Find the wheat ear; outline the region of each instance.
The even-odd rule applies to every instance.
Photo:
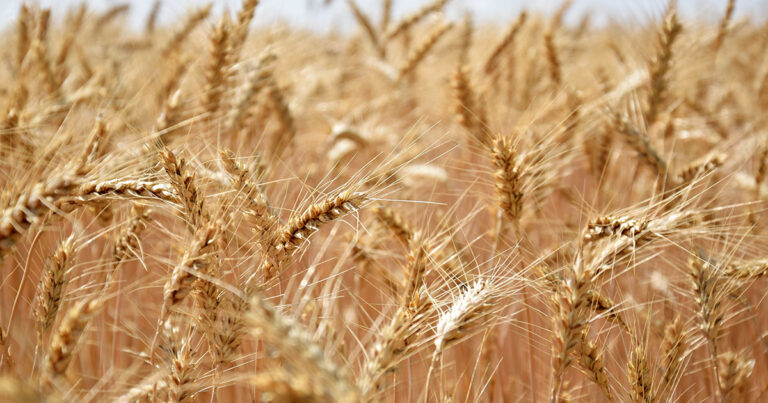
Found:
[[[279,377],[277,373],[271,373],[272,376],[292,383],[302,379],[310,383],[303,385],[312,397],[309,401],[331,401],[350,402],[359,400],[359,393],[355,385],[351,382],[345,370],[337,365],[324,353],[324,349],[317,343],[314,336],[305,330],[301,325],[291,318],[280,313],[276,308],[261,297],[257,296],[250,300],[250,312],[246,319],[257,337],[276,347],[281,354],[288,369],[295,373],[296,379]],[[297,387],[291,389],[303,389]]]
[[[672,64],[673,48],[674,43],[682,31],[682,25],[679,23],[676,10],[673,7],[665,17],[659,37],[658,42],[658,50],[655,58],[651,63],[649,68],[650,84],[650,90],[647,100],[647,108],[645,112],[646,123],[649,125],[655,122],[660,108],[664,100],[669,82],[668,76]]]
[[[361,208],[369,198],[364,193],[347,190],[314,203],[301,213],[292,217],[276,234],[269,247],[270,259],[266,260],[263,267],[267,278],[271,278],[279,267],[284,262],[324,224],[338,219]]]
[[[664,332],[664,336],[661,346],[661,350],[664,355],[662,360],[663,368],[661,379],[664,387],[659,397],[662,400],[671,395],[676,382],[682,374],[683,366],[688,347],[687,342],[687,333],[684,328],[682,321],[679,316],[674,321],[666,326]]]
[[[725,402],[738,402],[739,392],[744,383],[751,375],[755,365],[755,360],[749,358],[747,352],[743,351],[738,353],[728,352],[721,355],[719,362],[721,367],[718,382],[721,391]]]
[[[650,369],[648,365],[646,352],[644,347],[637,340],[630,354],[627,365],[627,371],[630,388],[629,395],[632,402],[639,403],[649,403],[654,402],[653,387],[653,381]]]
[[[53,323],[58,313],[64,294],[66,285],[68,280],[67,276],[67,272],[71,266],[71,260],[74,254],[75,242],[75,237],[71,235],[59,244],[49,261],[46,265],[39,284],[34,312],[36,318],[39,324],[38,332],[42,341],[42,335]]]
[[[231,53],[233,62],[239,57],[243,46],[248,36],[250,26],[254,16],[255,10],[259,3],[259,0],[243,0],[241,8],[237,14],[235,28],[231,40]]]
[[[371,22],[370,18],[362,12],[354,0],[347,0],[347,4],[352,11],[355,18],[358,23],[362,28],[371,44],[381,59],[385,57],[385,48],[381,45],[378,33]]]
[[[31,13],[26,4],[22,4],[17,19],[17,40],[15,58],[15,66],[17,75],[20,75],[22,71],[22,67],[30,46],[29,29],[29,25],[28,23],[31,19]]]
[[[734,13],[736,2],[735,0],[728,0],[726,7],[726,11],[724,15],[719,24],[717,34],[712,44],[712,46],[715,52],[718,52],[728,32],[732,18]]]
[[[184,22],[173,34],[171,38],[165,46],[160,54],[168,55],[178,52],[182,44],[194,29],[208,17],[212,9],[212,5],[210,3],[196,10],[189,14]]]
[[[204,196],[198,187],[196,182],[194,173],[188,168],[184,158],[177,158],[175,154],[168,148],[162,147],[159,151],[163,167],[169,178],[171,183],[177,194],[184,209],[184,213],[188,228],[193,232],[204,224],[210,220],[210,218],[205,208],[204,200]]]
[[[609,401],[613,399],[613,395],[611,391],[608,379],[608,373],[606,369],[603,355],[595,344],[588,340],[586,334],[582,334],[582,338],[579,349],[579,364],[584,372],[592,382],[599,386],[601,390]]]
[[[448,0],[434,0],[431,2],[426,4],[421,8],[413,13],[404,17],[390,28],[384,35],[385,41],[384,43],[393,39],[397,36],[405,33],[414,25],[431,14],[439,11],[444,7]]]
[[[426,56],[429,51],[433,48],[441,37],[449,30],[453,27],[452,23],[443,22],[422,40],[409,54],[407,58],[400,67],[396,81],[399,82],[413,72],[419,64]]]
[[[78,302],[68,310],[52,339],[45,361],[43,370],[44,372],[43,383],[47,384],[51,383],[55,384],[58,379],[63,376],[72,360],[75,350],[86,327],[90,322],[94,315],[100,310],[103,301],[99,299],[86,299]]]
[[[724,285],[712,264],[703,257],[698,256],[689,258],[688,273],[691,279],[692,289],[697,306],[697,314],[699,321],[699,326],[709,346],[711,364],[715,379],[719,379],[719,367],[717,359],[719,348],[719,341],[722,336],[723,331],[722,327],[725,315],[722,300],[725,292]]]
[[[231,29],[226,19],[223,18],[213,31],[210,39],[209,50],[209,62],[205,71],[206,84],[204,92],[203,107],[206,112],[213,116],[220,110],[222,97],[226,90],[229,79],[226,69],[228,65],[228,59],[230,56],[229,37]]]
[[[519,15],[517,19],[509,28],[499,41],[492,49],[493,49],[487,58],[484,64],[484,70],[487,75],[491,75],[496,70],[499,58],[507,48],[511,47],[522,27],[527,19],[527,13],[524,11]]]
[[[391,208],[381,205],[373,206],[372,210],[378,220],[385,227],[399,240],[405,245],[408,245],[413,238],[414,232],[403,217]]]
[[[458,121],[473,137],[476,142],[486,147],[491,147],[492,143],[492,136],[488,128],[488,125],[483,108],[479,105],[464,68],[458,67],[453,74],[451,82],[456,103],[455,110]]]
[[[494,142],[493,147],[491,151],[492,161],[496,169],[494,173],[497,197],[500,209],[503,213],[511,222],[516,223],[519,219],[522,212],[523,202],[522,179],[525,173],[524,169],[519,161],[517,153],[515,148],[510,140],[504,136],[498,136]]]
[[[205,273],[215,258],[213,254],[217,241],[220,229],[217,224],[210,224],[198,230],[192,243],[186,248],[185,253],[181,261],[173,270],[171,276],[164,286],[164,302],[165,310],[169,310],[183,301],[186,296],[192,291],[192,285],[198,277],[199,273]]]
[[[493,302],[494,292],[492,281],[480,279],[469,285],[445,312],[441,314],[436,324],[434,344],[435,348],[427,374],[425,384],[429,387],[431,374],[444,350],[451,345],[459,342],[469,336],[472,327],[483,323],[484,319],[488,319],[487,312]]]

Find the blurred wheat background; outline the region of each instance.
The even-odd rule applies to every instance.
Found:
[[[0,83],[0,401],[176,402],[625,401],[637,402],[764,401],[768,392],[768,321],[766,317],[768,157],[768,29],[761,1],[657,2],[557,1],[526,7],[520,2],[358,0],[296,1],[30,3],[4,2]]]

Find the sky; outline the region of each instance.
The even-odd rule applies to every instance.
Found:
[[[354,22],[345,0],[332,0],[330,5],[324,5],[325,0],[262,0],[257,8],[256,23],[265,25],[283,21],[311,29],[320,30],[334,29],[343,31],[354,27]],[[577,22],[585,12],[589,12],[593,23],[600,24],[607,22],[631,23],[657,17],[663,13],[668,0],[575,0],[574,5],[566,18]],[[445,12],[449,17],[458,18],[468,11],[474,14],[476,21],[491,21],[503,23],[513,20],[522,9],[550,12],[560,5],[562,0],[450,0]],[[63,15],[68,7],[73,7],[84,1],[94,10],[104,10],[115,4],[127,3],[131,5],[129,20],[133,26],[140,27],[155,0],[0,0],[0,27],[6,27],[14,22],[21,3],[36,4],[52,8],[54,17]],[[678,0],[679,13],[687,19],[717,20],[724,12],[728,0]],[[161,9],[160,22],[176,21],[191,7],[209,2],[205,0],[165,0]],[[768,0],[737,0],[736,19],[745,17],[763,19],[768,15]],[[417,9],[429,0],[393,0],[395,18]],[[379,14],[381,0],[356,0],[357,4],[374,19]],[[237,11],[242,0],[212,0],[218,12],[224,9]]]

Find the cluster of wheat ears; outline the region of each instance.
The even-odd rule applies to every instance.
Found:
[[[126,23],[127,4],[98,13],[81,6],[54,19],[49,9],[22,5],[15,23],[2,34],[0,83],[0,397],[3,401],[323,401],[760,401],[768,398],[768,321],[766,313],[768,163],[768,25],[734,18],[731,0],[716,24],[680,20],[673,3],[649,23],[594,26],[586,16],[579,25],[562,23],[570,1],[548,16],[522,13],[506,27],[474,24],[471,18],[451,22],[442,13],[446,0],[431,1],[401,19],[391,18],[392,1],[384,0],[379,10],[367,10],[348,0],[349,16],[360,24],[356,34],[318,34],[282,24],[251,30],[258,1],[245,0],[236,12],[213,15],[208,5],[166,25],[156,24],[160,1],[139,29]]]

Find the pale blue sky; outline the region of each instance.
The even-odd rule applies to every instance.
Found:
[[[257,24],[267,24],[282,20],[286,20],[301,26],[319,29],[333,27],[344,29],[353,26],[350,12],[344,0],[333,0],[331,6],[323,6],[324,0],[262,0],[257,10]],[[575,0],[575,4],[569,15],[570,20],[578,20],[584,12],[589,11],[595,21],[599,23],[611,20],[626,23],[659,16],[667,5],[667,0]],[[489,20],[501,22],[512,20],[521,9],[549,11],[558,7],[562,0],[547,1],[515,0],[451,0],[446,10],[449,16],[458,17],[468,10],[474,13],[478,21]],[[14,20],[19,7],[23,2],[51,7],[56,15],[62,15],[66,9],[84,1],[94,9],[101,10],[115,4],[127,2],[132,6],[130,17],[135,26],[139,26],[151,8],[152,0],[0,0],[0,27],[5,27]],[[724,11],[727,0],[678,0],[680,11],[684,18],[717,19]],[[206,0],[164,0],[160,21],[173,20],[183,15],[190,6],[204,4]],[[737,18],[745,16],[764,18],[768,13],[768,0],[737,0]],[[401,15],[417,8],[428,0],[395,0],[395,15]],[[381,0],[356,0],[362,9],[375,17],[379,12]],[[213,0],[218,10],[225,8],[237,10],[242,0]]]

